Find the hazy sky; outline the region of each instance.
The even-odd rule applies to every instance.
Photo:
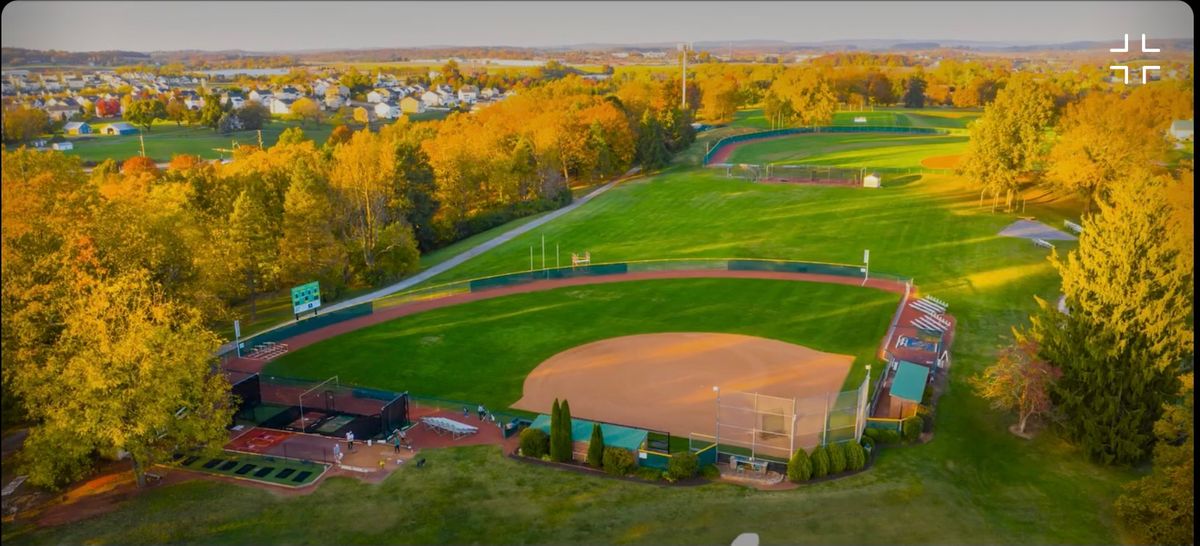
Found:
[[[549,46],[588,43],[622,43],[762,39],[808,42],[865,38],[996,41],[1050,43],[1084,40],[1117,40],[1126,32],[1136,37],[1145,32],[1152,38],[1193,38],[1193,13],[1183,2],[903,2],[525,2],[423,2],[200,2],[16,1],[3,7],[2,46],[80,51],[114,49],[144,51],[190,49],[216,50],[239,49],[255,51],[453,45]]]

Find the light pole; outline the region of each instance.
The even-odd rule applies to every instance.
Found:
[[[720,448],[719,447],[719,423],[720,401],[720,390],[719,386],[713,386],[712,389],[716,396],[716,405],[715,428],[714,432],[715,444],[714,448],[716,451],[715,463],[719,463]]]
[[[688,53],[692,48],[689,43],[680,43],[678,46],[679,51],[682,52],[682,75],[681,79],[682,83],[681,96],[681,109],[687,109],[687,83],[686,74]]]

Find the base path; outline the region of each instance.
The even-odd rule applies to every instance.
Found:
[[[508,286],[455,295],[443,298],[411,302],[391,307],[376,309],[373,313],[335,324],[283,340],[291,351],[349,332],[398,318],[435,309],[486,299],[573,286],[660,279],[709,278],[735,278],[815,282],[861,286],[861,279],[832,275],[758,271],[695,270],[691,271],[654,271],[605,276],[583,277],[537,281],[524,284]],[[224,366],[228,369],[257,374],[266,365],[265,361],[242,358],[229,357]],[[906,287],[904,282],[879,279],[870,279],[864,286],[904,295]]]
[[[731,395],[736,391],[786,398],[806,398],[840,392],[854,357],[827,353],[780,341],[744,335],[704,333],[669,333],[619,337],[579,346],[555,355],[538,366],[525,378],[523,396],[513,408],[548,414],[554,399],[568,399],[573,417],[597,420],[668,432],[683,438],[692,433],[715,434],[717,386]]]

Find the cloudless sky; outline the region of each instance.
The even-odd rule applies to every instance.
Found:
[[[427,0],[418,2],[214,2],[16,1],[3,8],[0,42],[6,47],[84,51],[116,49],[142,51],[190,49],[268,51],[343,48],[405,47],[442,45],[547,46],[593,43],[632,43],[760,39],[812,42],[846,39],[965,40],[1029,43],[1056,43],[1085,40],[1118,40],[1127,32],[1136,40],[1144,32],[1153,38],[1193,38],[1193,13],[1183,2],[972,2],[735,2],[731,1],[651,2],[436,2]]]

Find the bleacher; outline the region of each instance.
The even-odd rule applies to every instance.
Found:
[[[284,343],[266,342],[255,346],[249,352],[244,355],[244,358],[259,360],[270,360],[282,355],[288,351],[288,345]]]

